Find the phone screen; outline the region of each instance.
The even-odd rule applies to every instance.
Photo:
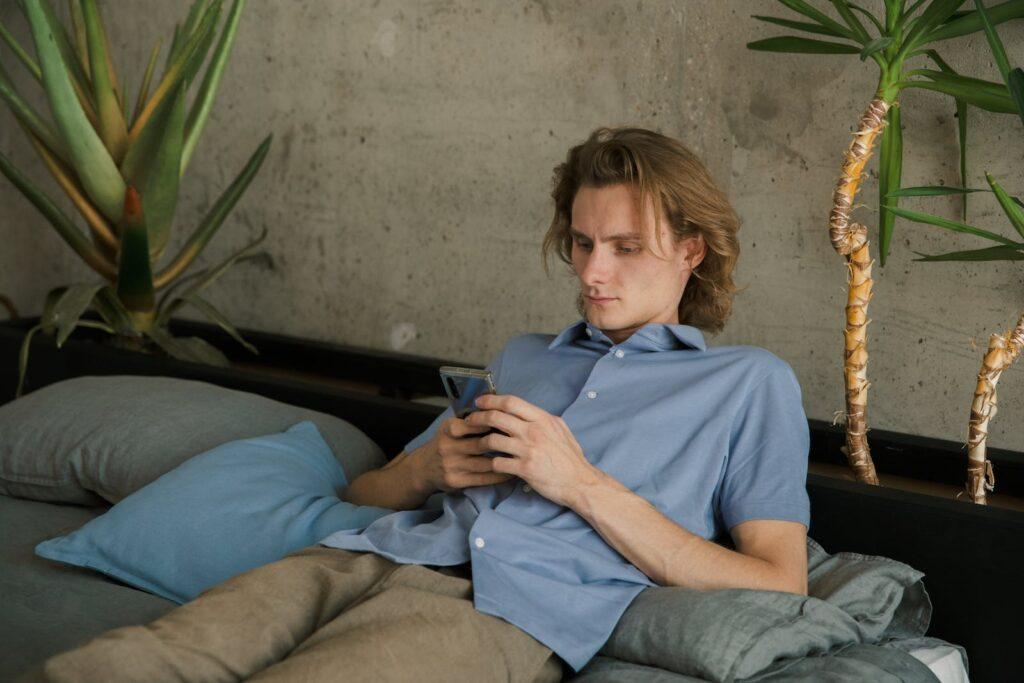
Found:
[[[477,409],[473,401],[482,394],[491,392],[490,385],[484,378],[444,375],[443,379],[455,416],[462,418]]]

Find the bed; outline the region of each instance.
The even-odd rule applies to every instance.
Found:
[[[93,571],[37,557],[33,550],[39,542],[71,531],[111,509],[110,503],[99,499],[71,504],[3,495],[0,499],[0,585],[3,607],[0,613],[0,680],[12,680],[50,656],[69,650],[110,629],[126,625],[146,623],[174,609],[176,603],[122,583]],[[384,401],[376,396],[346,396],[347,408],[335,413],[362,416],[352,422],[383,443],[402,443],[422,429],[439,409],[410,404],[400,411],[399,401]],[[903,650],[930,670],[938,680],[952,682],[969,680],[959,647],[929,638],[908,639],[902,644]],[[659,671],[656,679],[640,663],[604,653],[576,678],[581,681],[664,680],[692,681],[705,679]],[[812,516],[817,509],[829,510],[834,501],[815,507],[815,496],[812,490]],[[300,412],[281,416],[282,424],[292,422]],[[293,407],[298,411],[301,398],[291,386],[290,398],[300,398]],[[253,408],[248,404],[243,410],[251,416]],[[376,415],[379,421],[367,420],[366,415]],[[317,404],[312,395],[307,406]],[[171,396],[168,402],[182,403]],[[383,452],[394,453],[393,449],[385,448]]]

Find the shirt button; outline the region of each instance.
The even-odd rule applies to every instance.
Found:
[[[485,542],[483,538],[481,537],[477,537],[474,542],[477,548],[482,548],[485,546]]]
[[[617,349],[614,353],[615,357],[621,358],[625,355],[623,350],[619,349]]]
[[[587,336],[591,336],[593,335],[593,331],[590,328],[586,328],[586,332]]]
[[[528,484],[524,484],[524,485],[522,489],[524,493],[528,493],[532,491],[532,487]]]
[[[596,391],[590,390],[592,391],[588,391],[586,395],[588,399],[594,399],[597,397],[598,393]]]

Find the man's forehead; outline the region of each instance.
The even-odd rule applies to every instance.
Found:
[[[638,240],[642,239],[641,232],[631,231],[629,232],[619,232],[614,234],[601,237],[601,241],[628,240]],[[573,226],[570,229],[570,234],[576,237],[580,237],[590,239],[589,235]]]

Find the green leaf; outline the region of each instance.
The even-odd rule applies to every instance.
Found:
[[[85,68],[79,61],[71,41],[63,24],[59,21],[48,0],[41,0],[41,9],[53,31],[53,38],[68,69],[70,77],[85,94],[89,92],[90,78],[86,73]],[[26,4],[25,11],[28,17],[28,8]]]
[[[150,119],[168,97],[173,97],[176,88],[184,82],[187,91],[188,83],[186,76],[197,58],[201,62],[205,55],[198,52],[209,32],[214,31],[217,17],[214,12],[208,10],[204,15],[195,33],[187,40],[177,56],[172,60],[153,94],[133,123],[129,136],[129,144],[131,145],[147,124]],[[219,0],[213,4],[219,8]]]
[[[155,315],[154,306],[155,302],[149,254],[148,233],[144,211],[144,202],[130,184],[126,193],[124,216],[121,222],[121,243],[117,284],[117,296],[131,316],[135,327],[144,331]]]
[[[264,139],[248,161],[246,165],[232,183],[220,196],[188,239],[172,262],[160,273],[156,276],[154,283],[157,289],[162,288],[179,275],[191,264],[223,223],[245,191],[260,168],[271,144],[273,136],[269,135]]]
[[[983,23],[980,14],[976,11],[971,11],[961,18],[943,25],[932,31],[922,43],[931,43],[970,34],[983,29]],[[994,26],[1009,20],[1024,17],[1024,0],[1010,0],[999,5],[989,8],[987,13],[991,24]]]
[[[91,283],[73,285],[69,286],[56,302],[53,309],[52,318],[52,324],[56,326],[57,332],[56,345],[60,348],[78,324],[81,317],[89,307],[97,292],[107,285]]]
[[[926,0],[916,0],[902,15],[899,21],[905,25],[907,21]]]
[[[883,130],[880,145],[879,176],[879,222],[880,244],[880,263],[883,268],[889,252],[895,221],[895,215],[889,211],[884,198],[899,188],[901,180],[902,166],[902,134],[900,106],[891,106],[886,115],[887,124]],[[893,205],[897,204],[899,200],[894,200]]]
[[[832,37],[844,37],[843,35],[829,28],[814,23],[797,21],[768,16],[758,15],[750,15],[754,18],[769,23],[779,25],[784,27]]]
[[[933,0],[920,16],[908,23],[908,26],[898,60],[902,58],[906,53],[924,44],[929,33],[944,22],[963,4],[965,0]]]
[[[69,157],[67,149],[49,123],[42,119],[29,103],[24,100],[13,86],[1,62],[0,63],[0,99],[4,100],[16,118],[39,138],[62,162],[69,164]]]
[[[19,370],[18,381],[16,386],[15,397],[18,398],[22,395],[29,356],[30,347],[33,336],[42,329],[42,325],[36,325],[28,330],[24,338],[20,347],[18,368]]]
[[[1024,209],[1011,198],[995,180],[989,173],[986,173],[986,179],[990,186],[1004,212],[1017,232],[1024,238]]]
[[[870,35],[859,20],[856,17],[850,9],[846,0],[830,0],[831,3],[842,18],[850,28],[859,41],[863,43],[870,41]]]
[[[82,0],[80,4],[85,26],[94,99],[96,104],[101,138],[115,163],[123,157],[127,141],[127,128],[108,68],[107,41],[95,0]]]
[[[790,9],[809,18],[819,24],[834,31],[843,37],[852,40],[856,40],[854,33],[840,23],[834,20],[827,15],[818,10],[803,0],[778,0],[784,5]]]
[[[199,309],[208,318],[220,327],[241,345],[255,355],[259,353],[256,347],[244,339],[237,330],[223,314],[210,303],[196,294],[188,294],[183,297],[184,301]]]
[[[987,192],[990,190],[981,189],[944,186],[920,186],[916,187],[904,188],[888,193],[887,197],[909,197],[936,196],[971,193],[976,192]]]
[[[69,286],[59,286],[49,291],[45,297],[43,309],[40,318],[40,323],[44,332],[48,334],[56,332],[54,314],[54,310],[57,302],[60,298],[67,290]]]
[[[215,52],[194,102],[188,118],[186,138],[182,155],[180,172],[183,176],[207,120],[237,32],[237,27],[245,4],[244,0],[235,0],[223,29]]]
[[[137,96],[135,108],[132,115],[133,122],[139,115],[145,105],[149,92],[150,86],[156,63],[161,47],[162,41],[158,40],[152,49]]]
[[[1024,70],[1018,67],[1010,70],[1007,80],[1007,84],[1018,113],[1023,123],[1024,121]]]
[[[185,302],[191,295],[197,295],[214,282],[238,261],[251,256],[256,247],[263,242],[268,234],[265,227],[260,236],[255,240],[230,256],[219,264],[211,268],[205,269],[203,273],[193,280],[177,299]],[[170,290],[161,300],[157,310],[155,326],[162,326],[166,324],[175,311],[183,305],[169,298]]]
[[[41,81],[42,77],[40,68],[9,32],[1,21],[0,24],[0,36],[8,45],[22,63],[35,78],[37,81]]]
[[[25,197],[50,223],[61,237],[89,266],[108,279],[113,279],[116,273],[113,266],[91,241],[78,229],[70,218],[43,192],[17,169],[4,155],[0,152],[0,170]]]
[[[1011,245],[1018,245],[1014,241],[994,233],[962,223],[927,214],[896,207],[886,207],[898,216],[917,222],[931,224],[951,231],[971,234],[1003,244]]]
[[[776,37],[764,39],[747,43],[747,47],[752,50],[785,53],[820,54],[858,54],[861,50],[853,45],[789,36]]]
[[[851,9],[861,13],[872,22],[880,35],[886,35],[886,30],[882,24],[870,11],[851,2],[847,4]]]
[[[997,66],[1004,80],[1008,82],[1010,67],[1008,59],[1003,44],[995,30],[984,4],[981,0],[974,0],[978,15],[981,19],[985,34]]]
[[[860,52],[860,60],[864,61],[869,57],[884,49],[890,45],[893,41],[892,37],[885,36],[873,40],[864,47]]]
[[[179,55],[181,49],[187,40],[194,34],[196,27],[200,20],[205,14],[209,5],[209,0],[196,0],[190,7],[186,20],[179,31],[176,32],[175,39],[172,45],[170,56],[172,60]]]
[[[140,332],[136,330],[130,314],[118,298],[113,288],[108,285],[99,291],[93,301],[93,307],[107,323],[117,334],[127,336],[138,336]]]
[[[124,195],[125,184],[110,154],[90,123],[77,98],[65,67],[64,61],[54,37],[56,29],[50,25],[39,0],[25,0],[37,52],[41,63],[43,82],[55,119],[66,143],[74,167],[87,193],[109,220],[116,221],[119,217]]]
[[[934,262],[939,261],[1017,261],[1024,260],[1024,244],[1015,247],[1006,245],[982,248],[973,250],[959,251],[936,255],[927,255],[917,252],[913,252],[924,258],[914,259],[916,261]]]
[[[972,105],[985,110],[1000,113],[1018,113],[1008,90],[1004,84],[926,69],[916,69],[903,74],[907,76],[924,76],[931,80],[908,80],[900,81],[895,84],[899,89],[916,88],[932,90],[960,98]]]
[[[161,257],[169,239],[179,194],[180,172],[184,139],[185,113],[185,83],[180,83],[171,101],[172,105],[161,123],[162,135],[154,157],[141,184],[143,203],[151,259],[155,262]]]
[[[175,337],[163,328],[154,327],[146,332],[147,336],[172,357],[180,360],[223,367],[230,367],[230,362],[224,354],[207,342],[197,337]]]
[[[204,62],[215,37],[216,37],[216,24],[219,22],[222,0],[216,0],[209,11],[212,13],[211,27],[203,35],[197,46],[194,54],[187,62],[183,74],[182,79],[188,86],[192,83],[196,75]]]

